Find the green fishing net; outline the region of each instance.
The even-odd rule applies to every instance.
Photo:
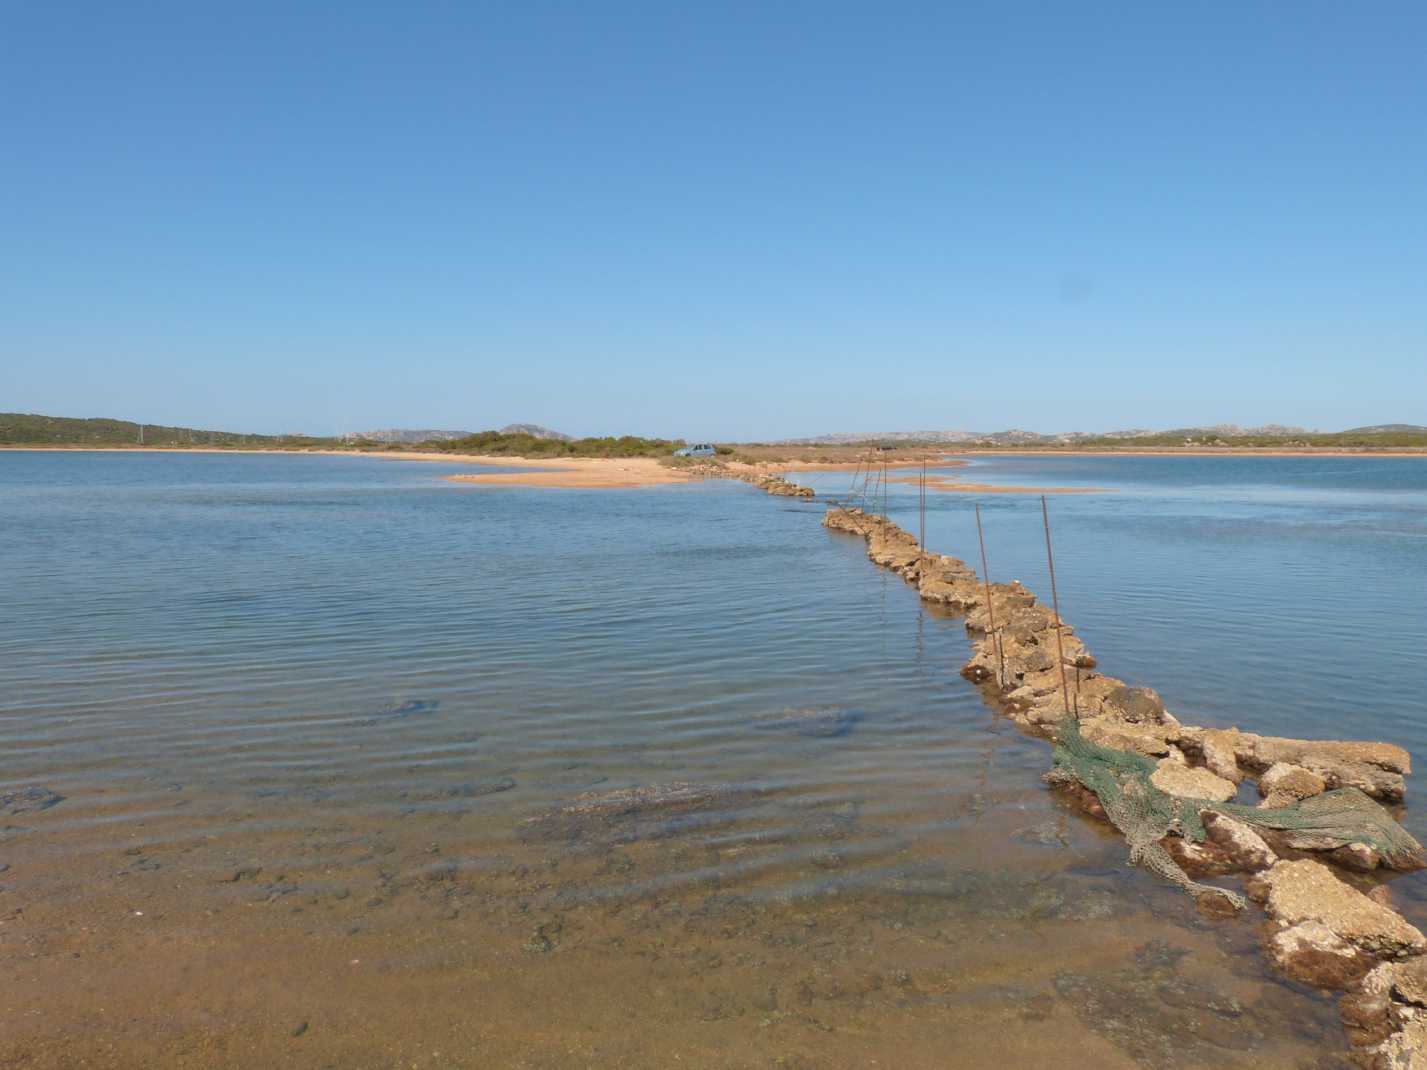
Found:
[[[1094,744],[1082,735],[1074,718],[1066,717],[1058,727],[1051,781],[1076,782],[1095,794],[1109,819],[1128,841],[1131,862],[1142,865],[1194,895],[1217,893],[1241,909],[1246,903],[1238,893],[1192,880],[1159,843],[1167,834],[1176,834],[1195,842],[1203,842],[1207,835],[1202,816],[1206,810],[1225,814],[1260,831],[1291,833],[1297,846],[1328,849],[1352,843],[1365,844],[1377,851],[1389,865],[1408,869],[1422,862],[1422,846],[1381,807],[1357,788],[1340,788],[1286,807],[1267,808],[1176,797],[1157,788],[1150,779],[1158,763],[1151,758]]]

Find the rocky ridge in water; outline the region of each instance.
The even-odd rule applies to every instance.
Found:
[[[1152,784],[1173,797],[1202,804],[1203,842],[1172,828],[1157,846],[1188,873],[1204,876],[1247,873],[1246,889],[1273,921],[1263,948],[1276,969],[1295,980],[1328,990],[1348,990],[1340,1009],[1359,1063],[1374,1070],[1427,1069],[1427,938],[1392,908],[1385,885],[1366,895],[1323,862],[1357,872],[1422,866],[1422,848],[1398,827],[1396,837],[1411,847],[1387,857],[1372,845],[1334,834],[1331,821],[1321,821],[1309,831],[1264,831],[1212,807],[1235,796],[1242,781],[1255,779],[1265,807],[1333,805],[1332,790],[1352,801],[1355,814],[1375,806],[1367,799],[1401,802],[1411,758],[1405,750],[1387,743],[1297,740],[1182,725],[1151,689],[1133,687],[1097,671],[1098,663],[1077,635],[1020,583],[988,584],[957,558],[926,552],[912,535],[887,519],[858,509],[832,508],[823,519],[825,527],[865,538],[869,558],[915,584],[922,599],[963,615],[975,649],[961,674],[981,687],[986,700],[1028,732],[1055,739],[1057,726],[1068,719],[1089,742],[1156,762]],[[1063,776],[1057,781],[1088,813],[1107,817],[1098,795]],[[1197,885],[1201,906],[1212,910],[1222,905],[1211,886]],[[1373,818],[1396,827],[1384,810]]]

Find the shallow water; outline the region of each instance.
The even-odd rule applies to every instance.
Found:
[[[370,458],[0,453],[0,570],[8,591],[0,631],[1,791],[40,786],[65,797],[53,806],[0,816],[0,945],[8,992],[0,1008],[0,1066],[1042,1066],[1072,1047],[1100,1066],[1327,1066],[1343,1044],[1331,1003],[1263,975],[1251,921],[1208,922],[1176,891],[1125,867],[1119,839],[1063,807],[1038,784],[1049,752],[993,717],[957,671],[968,652],[962,624],[927,611],[904,583],[869,565],[859,542],[819,528],[820,510],[725,481],[618,493],[459,487],[440,478],[458,467]],[[1113,493],[1053,498],[1063,608],[1111,673],[1155,686],[1186,719],[1262,730],[1388,738],[1417,750],[1424,684],[1420,639],[1426,465],[1404,470],[1402,487],[1316,485],[1271,462],[1248,476],[1158,474],[1135,459],[1054,470],[1020,458],[987,466],[986,481],[1114,486]],[[529,823],[581,793],[673,781],[719,786],[702,807],[559,826]],[[1016,575],[1041,592],[1036,502],[999,496],[984,503],[995,579]],[[931,547],[972,558],[969,498],[936,494],[927,520]],[[787,707],[837,707],[829,735],[802,735],[776,720]],[[893,487],[893,516],[915,531],[915,488]],[[806,479],[842,492],[848,475]]]

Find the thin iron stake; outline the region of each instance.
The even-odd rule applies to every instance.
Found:
[[[1003,688],[1005,685],[1004,654],[999,633],[996,628],[987,560],[979,503],[975,507],[975,512],[983,571],[983,580],[985,588],[990,631],[998,656],[998,682]]]
[[[921,476],[919,503],[919,547],[924,553],[926,549],[925,536],[925,505],[926,483],[926,464],[923,460]]]
[[[1065,662],[1063,650],[1062,625],[1058,607],[1058,596],[1056,586],[1051,537],[1046,496],[1042,495],[1043,520],[1055,618],[1058,660],[1062,686],[1064,707],[1068,715],[1071,711],[1068,685],[1065,670]]]

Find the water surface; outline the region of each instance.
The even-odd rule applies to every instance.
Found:
[[[0,1009],[0,1066],[477,1066],[990,1067],[1046,1065],[1070,1046],[1100,1066],[1327,1066],[1343,1044],[1331,1003],[1264,976],[1251,922],[1208,922],[1177,891],[1125,866],[1118,837],[1062,807],[1039,783],[1048,750],[991,715],[956,671],[969,653],[961,623],[928,611],[901,581],[869,565],[860,542],[819,528],[820,508],[724,481],[628,492],[459,487],[440,478],[459,466],[342,457],[0,453],[3,790],[44,787],[64,800],[0,818],[0,951],[11,993]],[[1389,738],[1414,748],[1422,703],[1423,467],[1302,478],[1288,466],[1192,472],[1115,459],[989,462],[985,481],[1114,486],[1114,493],[1054,498],[1063,607],[1110,672],[1157,688],[1185,718],[1260,730]],[[705,786],[713,801],[691,812],[626,816],[545,836],[537,819],[579,795],[672,781]],[[1043,589],[1037,508],[1029,498],[985,501],[993,574]],[[927,531],[932,548],[973,556],[970,498],[934,494]],[[778,723],[786,709],[831,708],[828,735],[803,735]],[[893,487],[893,515],[914,531],[915,488]],[[844,491],[847,474],[825,474],[819,486]]]

